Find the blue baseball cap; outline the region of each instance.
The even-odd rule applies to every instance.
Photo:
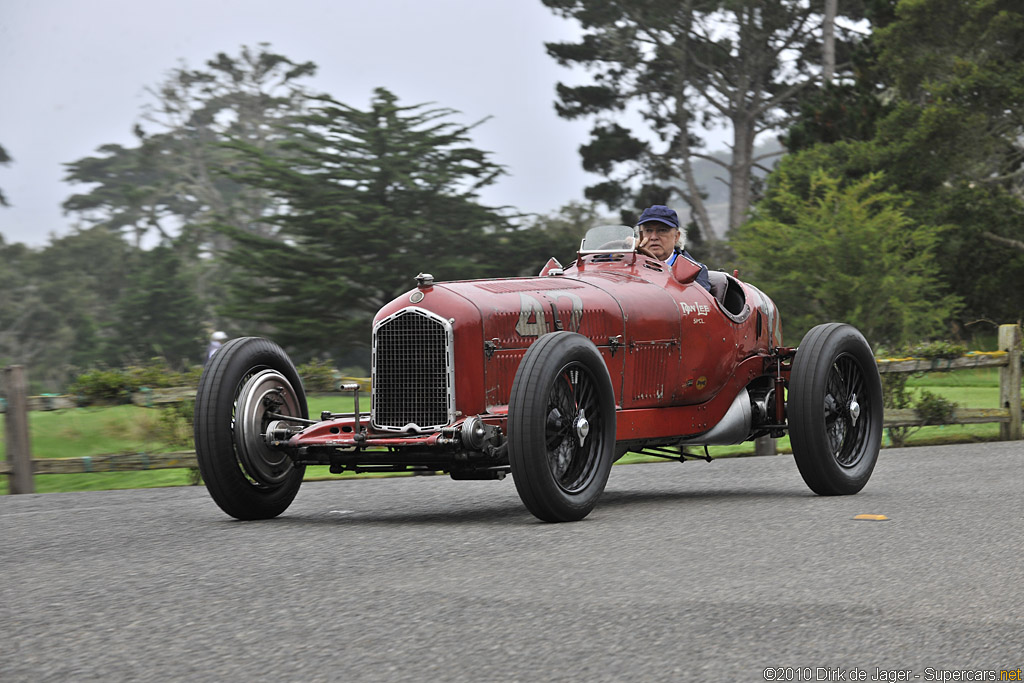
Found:
[[[644,210],[637,224],[638,226],[651,221],[656,221],[678,229],[680,226],[676,211],[673,210],[664,205],[653,205]]]

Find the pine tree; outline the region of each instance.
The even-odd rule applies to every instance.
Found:
[[[452,109],[400,105],[393,93],[379,88],[366,111],[327,98],[290,128],[286,140],[272,154],[241,141],[235,145],[249,160],[234,180],[273,194],[277,210],[261,219],[276,227],[273,236],[250,234],[226,225],[223,229],[238,243],[225,257],[236,270],[222,313],[271,328],[278,340],[302,354],[326,353],[340,359],[354,346],[368,346],[371,316],[386,302],[414,285],[414,275],[429,270],[437,279],[464,279],[502,273],[501,256],[491,249],[510,227],[500,211],[479,204],[476,192],[494,181],[504,170],[489,160],[487,153],[468,145],[471,127],[451,121]]]
[[[229,139],[243,139],[250,145],[266,150],[280,130],[276,125],[302,112],[311,94],[302,81],[317,70],[312,62],[296,63],[260,44],[256,49],[244,45],[235,57],[220,52],[201,69],[190,69],[183,65],[173,70],[161,84],[148,90],[152,98],[134,129],[137,146],[101,145],[97,155],[67,163],[67,181],[92,185],[87,193],[71,195],[63,204],[64,210],[77,214],[88,224],[106,226],[130,235],[138,247],[147,235],[164,241],[181,240],[207,248],[224,248],[206,226],[213,221],[228,223],[252,233],[267,229],[258,220],[264,209],[265,195],[241,187],[219,171],[235,164],[233,151],[221,144]]]

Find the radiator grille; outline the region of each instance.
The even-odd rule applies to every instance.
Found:
[[[387,431],[431,431],[447,425],[454,420],[454,402],[452,328],[447,321],[423,309],[410,307],[379,321],[373,330],[372,407],[372,421],[375,428]]]

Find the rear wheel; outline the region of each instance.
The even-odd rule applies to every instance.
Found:
[[[516,487],[524,504],[538,519],[551,522],[574,521],[584,518],[594,507],[605,487],[614,455],[615,437],[615,410],[613,390],[606,366],[596,346],[584,336],[569,332],[554,332],[541,337],[527,351],[517,371],[510,396],[508,420],[510,466]]]
[[[858,493],[866,484],[876,463],[881,441],[883,412],[880,379],[875,359],[864,337],[850,325],[831,323],[812,328],[801,342],[793,362],[788,399],[788,412],[792,450],[800,473],[811,490],[820,495],[841,495]]]
[[[202,477],[214,501],[229,515],[244,520],[272,518],[282,513],[292,502],[302,482],[305,466],[296,466],[285,452],[268,446],[263,436],[269,423],[280,418],[273,415],[307,418],[308,412],[304,391],[294,365],[282,349],[267,339],[250,337],[231,340],[216,352],[202,375],[197,393],[194,417],[194,434],[197,459]]]

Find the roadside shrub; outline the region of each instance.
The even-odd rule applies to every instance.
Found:
[[[314,359],[297,367],[298,372],[307,393],[320,393],[337,391],[337,382],[333,362],[329,359]]]
[[[171,369],[164,358],[154,357],[147,364],[140,366],[127,366],[124,371],[128,379],[131,391],[135,391],[142,387],[161,388],[181,385],[181,374]]]
[[[102,369],[94,369],[79,375],[69,387],[69,393],[79,396],[84,403],[99,403],[114,404],[127,402],[130,391],[128,378],[122,370]]]
[[[924,420],[925,424],[945,424],[951,421],[957,404],[927,390],[922,390],[915,403],[914,407],[919,416]]]
[[[193,436],[193,420],[195,404],[194,400],[183,400],[178,402],[166,404],[158,410],[158,418],[153,426],[151,437],[176,449],[185,450],[190,450],[194,447]],[[188,469],[188,480],[190,485],[198,485],[202,483],[201,475],[198,468],[193,467]]]
[[[166,406],[160,410],[160,425],[162,440],[178,449],[189,450],[194,448],[193,431],[195,400],[184,400]],[[197,486],[202,484],[201,472],[198,467],[190,467],[187,473],[189,485]]]
[[[197,387],[202,371],[202,366],[194,366],[183,372],[173,370],[164,359],[158,357],[152,359],[144,365],[133,365],[118,369],[98,368],[81,373],[68,388],[69,393],[80,396],[83,403],[123,403],[130,401],[130,393],[138,391],[144,387],[149,388]]]
[[[159,410],[159,419],[156,437],[161,441],[176,448],[187,449],[193,447],[193,417],[195,404],[194,400],[185,400],[177,402],[166,404]]]
[[[204,367],[201,365],[194,365],[181,374],[182,380],[182,386],[186,386],[197,387],[199,383]]]
[[[140,421],[144,439],[148,441],[158,441],[168,445],[177,451],[189,451],[194,449],[195,445],[193,438],[193,416],[196,410],[196,401],[186,399],[175,402],[163,404],[154,419],[146,418]],[[188,467],[188,485],[197,486],[204,482],[198,467]]]
[[[907,356],[916,358],[933,359],[953,359],[958,358],[967,353],[967,347],[959,343],[944,341],[932,341],[934,342],[922,343],[909,347],[906,351]]]

